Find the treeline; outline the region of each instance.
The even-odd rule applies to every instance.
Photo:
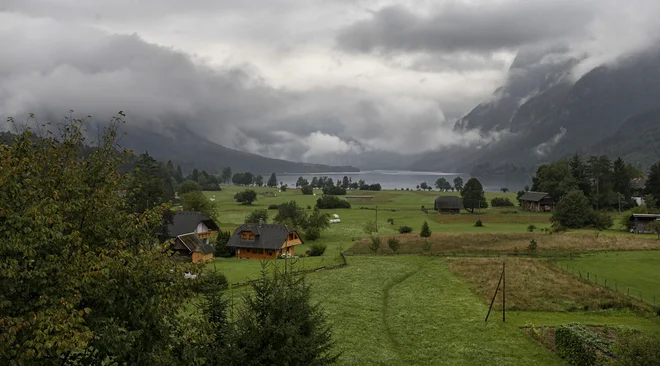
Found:
[[[592,156],[585,160],[576,154],[569,159],[563,159],[550,164],[539,166],[532,180],[532,191],[547,192],[557,202],[572,191],[581,191],[589,200],[594,209],[598,210],[619,209],[626,209],[636,206],[633,196],[652,195],[656,201],[660,198],[660,163],[653,165],[649,170],[645,187],[635,187],[633,180],[644,176],[644,172],[635,166],[619,158],[612,162],[608,156]],[[518,198],[525,192],[519,191]]]
[[[356,182],[352,181],[352,177],[345,176],[340,180],[335,181],[331,178],[326,176],[322,176],[318,177],[313,177],[311,182],[302,177],[299,177],[296,183],[296,188],[301,188],[303,194],[312,194],[312,189],[322,189],[325,194],[341,195],[346,194],[347,189],[348,190],[379,191],[383,189],[379,183],[369,184],[362,179],[361,179]]]
[[[434,185],[437,190],[446,192],[451,191],[456,191],[461,192],[463,188],[464,183],[462,177],[457,177],[453,179],[453,185],[442,176],[435,181]],[[416,186],[417,190],[426,190],[430,191],[433,190],[433,186],[430,185],[425,181],[420,183],[420,184]],[[401,190],[405,190],[402,187]]]

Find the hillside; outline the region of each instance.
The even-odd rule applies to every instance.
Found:
[[[333,166],[318,164],[313,164],[275,159],[231,149],[209,141],[203,137],[198,136],[184,126],[177,126],[176,130],[170,131],[166,134],[131,126],[126,130],[127,134],[121,139],[121,145],[138,153],[148,151],[150,155],[159,160],[171,160],[176,165],[180,165],[187,170],[195,168],[204,169],[212,173],[217,173],[224,167],[230,166],[234,172],[249,171],[255,173],[281,173],[286,172],[305,173],[359,171],[359,169],[349,166]]]
[[[618,135],[635,133],[639,136],[653,134],[657,128],[652,119],[660,105],[660,49],[654,48],[593,69],[574,81],[570,69],[580,61],[564,57],[565,61],[557,61],[549,67],[543,57],[519,57],[513,62],[508,80],[502,88],[496,92],[493,100],[481,104],[456,123],[456,130],[478,129],[484,136],[499,134],[499,139],[478,147],[431,153],[423,157],[412,165],[413,169],[447,169],[470,171],[476,166],[486,164],[514,164],[520,166],[533,166],[578,152],[585,154],[604,153],[612,155],[625,154],[634,163],[646,164],[657,157],[656,153],[649,152],[648,147],[638,141],[625,147],[618,140]],[[563,60],[552,50],[550,60]],[[526,65],[524,61],[530,61],[532,65]],[[653,141],[650,136],[644,140]]]

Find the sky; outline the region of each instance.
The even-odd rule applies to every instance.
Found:
[[[575,71],[578,76],[594,67],[650,45],[660,32],[655,16],[660,13],[659,0],[469,0],[417,1],[351,0],[186,0],[0,0],[0,115],[20,118],[31,112],[44,116],[67,116],[70,111],[102,121],[121,110],[127,114],[127,123],[165,131],[178,124],[221,145],[268,156],[306,162],[335,163],[369,152],[410,155],[449,146],[480,145],[495,137],[476,131],[454,131],[454,122],[493,94],[494,90],[506,82],[507,72],[518,51],[563,45],[571,52],[588,55]]]

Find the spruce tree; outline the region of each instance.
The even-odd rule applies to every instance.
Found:
[[[270,177],[267,182],[267,186],[270,187],[275,187],[278,185],[278,181],[275,173],[272,173]]]
[[[423,237],[427,238],[431,236],[431,232],[427,221],[424,221],[420,232],[420,236]]]

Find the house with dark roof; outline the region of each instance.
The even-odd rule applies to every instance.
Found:
[[[167,236],[170,242],[170,249],[178,253],[183,256],[190,257],[192,262],[204,261],[213,259],[214,248],[210,241],[210,237],[217,234],[219,230],[218,225],[209,217],[198,212],[180,211],[173,216],[171,221],[167,226]]]
[[[645,205],[645,198],[646,178],[636,178],[631,180],[630,184],[631,192],[631,198],[635,201],[638,206],[642,206]]]
[[[435,199],[434,209],[441,214],[460,214],[460,210],[463,209],[463,202],[462,198],[455,196],[440,196]]]
[[[518,200],[520,201],[521,207],[523,210],[539,212],[549,212],[553,211],[555,203],[548,193],[544,192],[538,192],[528,191],[523,194]]]
[[[226,246],[235,248],[237,258],[268,259],[275,259],[284,253],[293,256],[295,253],[295,245],[304,244],[298,233],[293,229],[283,225],[269,224],[244,224],[237,228]]]
[[[213,260],[214,256],[214,249],[213,245],[203,241],[193,233],[176,236],[171,242],[170,249],[178,253],[183,257],[190,257],[192,263],[196,263],[200,261],[206,261]]]

